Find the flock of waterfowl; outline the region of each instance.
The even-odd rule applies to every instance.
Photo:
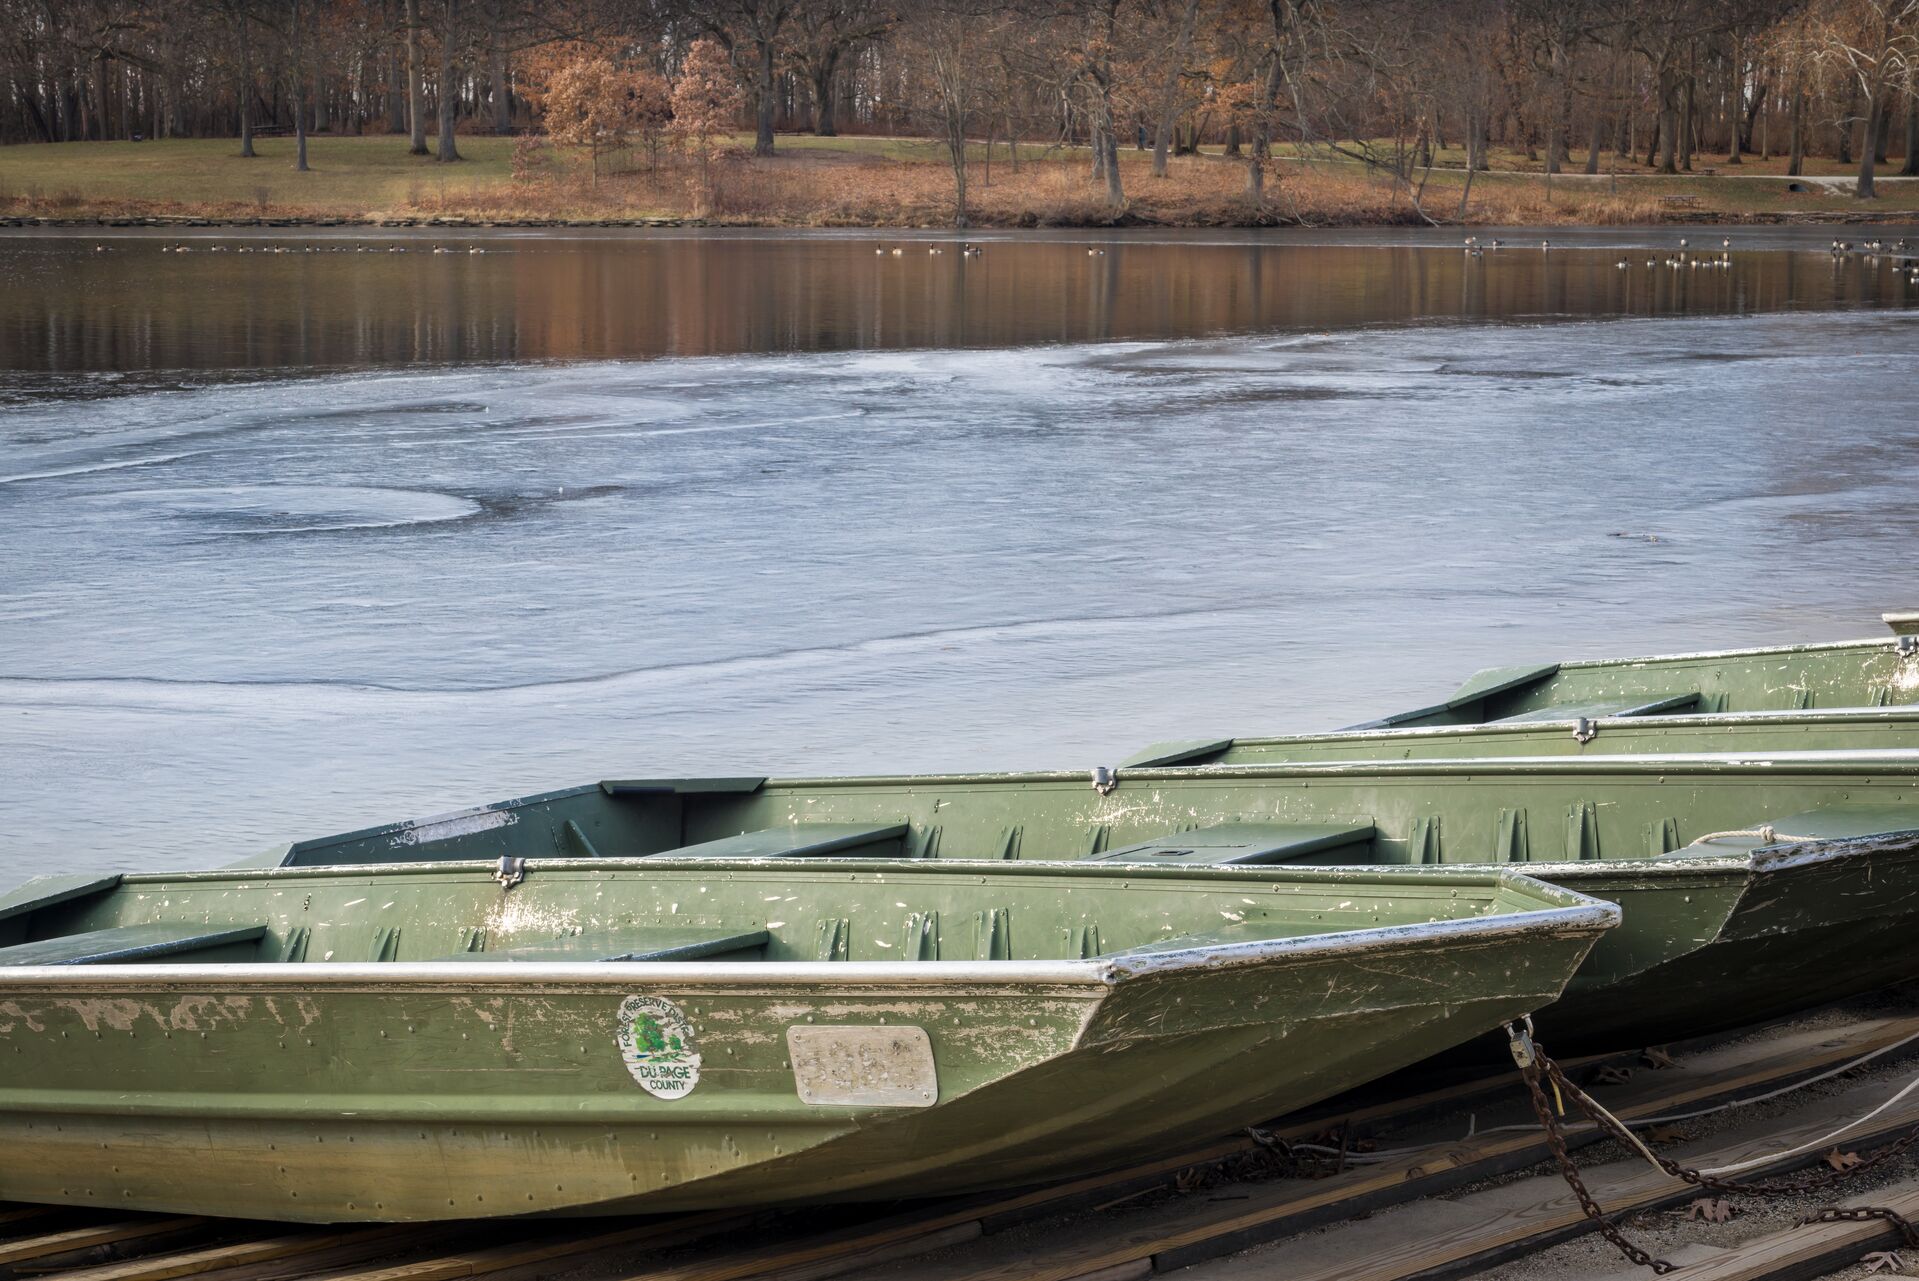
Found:
[[[1732,267],[1733,240],[1722,236],[1716,256],[1711,249],[1695,250],[1689,238],[1680,237],[1675,249],[1644,258],[1644,268],[1728,270]],[[1869,263],[1876,263],[1881,256],[1893,256],[1895,269],[1919,284],[1919,256],[1907,256],[1912,252],[1906,239],[1889,242],[1877,239],[1858,243],[1834,238],[1829,248],[1835,261],[1856,253]],[[1480,258],[1487,252],[1506,247],[1500,239],[1493,238],[1482,244],[1477,236],[1466,236],[1463,250],[1469,257]],[[1616,270],[1626,270],[1633,266],[1629,258],[1622,256],[1615,262]],[[1542,239],[1538,247],[1544,253],[1555,248],[1550,240]]]
[[[904,257],[905,249],[899,246],[879,246],[874,249],[875,256]],[[980,246],[964,242],[960,248],[961,256],[975,258],[983,256],[983,251]],[[927,255],[932,256],[941,256],[946,251],[940,245],[927,246]],[[1088,249],[1089,255],[1095,251]]]
[[[416,251],[413,247],[400,244],[376,245],[362,242],[334,245],[226,245],[216,243],[202,247],[175,241],[161,246],[162,253],[379,253],[402,254]],[[1914,251],[1905,238],[1890,242],[1877,239],[1856,243],[1834,238],[1829,249],[1835,260],[1856,254],[1873,263],[1883,256],[1893,256],[1895,269],[1919,284],[1919,252]],[[1643,261],[1646,268],[1730,270],[1733,239],[1722,236],[1718,253],[1694,251],[1688,238],[1680,237],[1676,250],[1651,255]],[[1495,237],[1482,243],[1477,235],[1464,238],[1464,252],[1473,259],[1509,246]],[[418,251],[436,255],[453,254],[483,255],[490,251],[478,244],[462,246],[435,244]],[[905,247],[880,245],[873,250],[876,256],[904,257]],[[959,252],[963,258],[980,258],[984,253],[978,244],[962,243]],[[1088,245],[1085,250],[1088,257],[1106,256],[1106,249]],[[942,245],[927,245],[927,256],[942,256],[946,250]],[[1540,252],[1551,252],[1554,246],[1548,238],[1537,243]],[[1633,263],[1623,256],[1615,264],[1617,270],[1628,270]],[[93,247],[94,253],[112,253],[112,247],[100,242]]]
[[[412,251],[409,247],[401,245],[376,246],[361,243],[352,245],[335,245],[321,246],[307,244],[296,247],[285,245],[239,246],[230,248],[232,252],[285,254],[292,253],[407,253]],[[434,254],[456,254],[483,255],[489,250],[476,244],[463,247],[435,244],[425,251]],[[218,253],[230,251],[228,246],[215,244],[202,249],[182,243],[162,245],[162,253],[186,253],[197,252]],[[95,245],[95,252],[108,252],[106,245]]]

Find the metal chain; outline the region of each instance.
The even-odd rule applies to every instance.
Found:
[[[1720,1178],[1683,1165],[1655,1153],[1651,1154],[1654,1161],[1667,1175],[1706,1190],[1736,1195],[1801,1195],[1820,1191],[1840,1181],[1864,1173],[1906,1152],[1919,1138],[1919,1126],[1843,1170],[1812,1168],[1800,1177],[1763,1181]],[[1553,1083],[1561,1088],[1597,1126],[1629,1147],[1641,1148],[1626,1128],[1566,1077],[1562,1067],[1534,1048],[1542,1069]]]
[[[1524,1040],[1524,1052],[1520,1034],[1513,1032],[1514,1055],[1548,1146],[1562,1176],[1575,1195],[1584,1213],[1593,1223],[1597,1231],[1625,1257],[1636,1265],[1650,1268],[1655,1274],[1662,1275],[1676,1270],[1676,1265],[1653,1255],[1627,1238],[1605,1215],[1587,1188],[1566,1147],[1564,1136],[1542,1087],[1540,1061],[1528,1034]]]
[[[1762,1182],[1718,1178],[1651,1152],[1621,1123],[1567,1077],[1560,1065],[1544,1054],[1533,1040],[1530,1017],[1522,1020],[1523,1031],[1507,1024],[1511,1050],[1554,1161],[1597,1231],[1627,1259],[1660,1275],[1675,1271],[1676,1265],[1654,1256],[1627,1238],[1606,1216],[1591,1195],[1567,1149],[1562,1128],[1545,1094],[1544,1083],[1550,1081],[1561,1098],[1568,1097],[1597,1128],[1629,1147],[1647,1154],[1658,1168],[1671,1177],[1706,1190],[1744,1196],[1793,1195],[1819,1191],[1841,1179],[1856,1176],[1900,1155],[1919,1141],[1919,1127],[1845,1169],[1817,1172],[1799,1178]],[[1919,1228],[1895,1211],[1885,1207],[1830,1207],[1801,1220],[1801,1225],[1818,1222],[1879,1221],[1893,1225],[1902,1235],[1908,1248],[1919,1249]]]
[[[1900,1232],[1905,1246],[1910,1249],[1919,1249],[1919,1228],[1895,1210],[1885,1207],[1830,1207],[1815,1212],[1798,1221],[1797,1227],[1830,1222],[1863,1222],[1880,1221],[1890,1224]]]

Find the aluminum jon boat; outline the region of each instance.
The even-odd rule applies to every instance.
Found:
[[[1919,706],[1822,710],[1551,718],[1545,715],[1480,723],[1375,728],[1280,736],[1178,740],[1153,744],[1119,761],[1119,769],[1180,765],[1235,765],[1338,760],[1395,760],[1517,756],[1562,756],[1716,752],[1747,755],[1787,751],[1829,750],[1860,752],[1919,747]]]
[[[1784,711],[1853,707],[1885,707],[1919,703],[1919,612],[1884,615],[1896,635],[1879,639],[1491,668],[1473,675],[1441,703],[1392,714],[1351,729],[1403,728],[1549,719],[1664,716],[1673,714]]]
[[[1487,868],[1354,870],[814,860],[569,859],[41,878],[0,899],[0,1200],[307,1221],[426,1220],[537,1213],[604,1214],[932,1195],[1004,1187],[1145,1158],[1297,1108],[1444,1050],[1554,999],[1618,909],[1511,872]],[[595,788],[611,814],[628,801]]]
[[[1559,1049],[1617,1049],[1751,1023],[1919,975],[1919,952],[1908,945],[1919,925],[1919,750],[1874,752],[1672,753],[1152,767],[1067,773],[792,779],[755,778],[616,780],[492,805],[446,817],[294,843],[261,856],[263,865],[319,866],[419,859],[598,857],[1046,860],[1129,867],[1468,865],[1512,867],[1624,907],[1624,924],[1598,944],[1561,1001],[1540,1015],[1546,1034]]]

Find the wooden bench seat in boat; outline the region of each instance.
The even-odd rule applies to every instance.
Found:
[[[111,964],[135,963],[161,959],[185,959],[190,952],[196,962],[251,959],[267,930],[265,925],[215,927],[183,922],[165,922],[116,927],[0,947],[0,966]]]
[[[1249,864],[1293,861],[1334,851],[1348,851],[1347,861],[1364,861],[1364,850],[1348,848],[1369,844],[1374,834],[1374,822],[1369,819],[1326,823],[1231,822],[1171,834],[1087,856],[1089,861],[1185,864]]]
[[[757,959],[770,938],[767,929],[686,926],[660,926],[578,934],[510,947],[437,958],[452,961],[541,962],[564,961],[669,961],[721,958],[740,954],[739,959]]]
[[[909,829],[906,823],[886,824],[811,822],[745,832],[733,836],[662,851],[657,856],[676,858],[780,858],[826,856],[855,857],[898,857],[904,853],[903,840]]]

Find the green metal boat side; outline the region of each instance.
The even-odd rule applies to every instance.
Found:
[[[1919,814],[1919,751],[1779,751],[1303,761],[1199,767],[1126,768],[1094,777],[1067,773],[771,780],[749,795],[609,798],[587,792],[521,811],[521,830],[614,827],[593,806],[671,806],[667,818],[619,820],[659,834],[660,847],[621,848],[594,836],[602,853],[665,857],[704,842],[819,825],[906,822],[901,847],[909,860],[1083,861],[1109,866],[1282,860],[1278,865],[1504,865],[1563,878],[1584,867],[1612,882],[1577,884],[1625,907],[1625,924],[1598,947],[1564,1002],[1543,1016],[1563,1045],[1595,1046],[1650,1039],[1674,1027],[1748,1022],[1855,990],[1862,974],[1882,983],[1919,974],[1919,954],[1901,946],[1876,952],[1874,964],[1843,962],[1843,952],[1795,981],[1745,982],[1738,967],[1779,975],[1803,952],[1854,929],[1892,934],[1919,926],[1919,851],[1888,841],[1868,860],[1847,861],[1828,849],[1849,836],[1887,836]],[[1693,844],[1714,833],[1755,830],[1775,823],[1781,836],[1817,835],[1804,860],[1755,875],[1756,839]],[[1823,827],[1795,834],[1795,824],[1816,813]]]
[[[1646,717],[1580,717],[1572,711],[1530,714],[1493,723],[1385,729],[1215,740],[1211,749],[1170,763],[1193,765],[1245,765],[1332,760],[1451,759],[1474,757],[1548,755],[1584,756],[1662,753],[1738,753],[1821,750],[1868,752],[1919,746],[1919,706],[1811,711],[1662,715]]]
[[[1388,716],[1352,728],[1360,729],[1491,722],[1583,706],[1589,714],[1658,714],[1677,701],[1702,712],[1803,710],[1813,708],[1888,706],[1919,703],[1919,636],[1902,635],[1881,639],[1740,649],[1611,660],[1568,661],[1536,668],[1495,668],[1472,676],[1445,702]]]
[[[489,863],[129,876],[110,897],[48,906],[30,917],[36,941],[161,922],[263,927],[258,959],[241,963],[0,967],[1,1199],[317,1221],[456,1218],[537,1212],[607,1213],[960,1192],[1143,1158],[1279,1113],[1418,1060],[1551,1000],[1618,910],[1518,875],[1470,869],[1179,869],[949,863],[572,859],[529,864],[504,888]],[[661,919],[758,927],[768,960],[493,964],[411,958],[561,939]]]

